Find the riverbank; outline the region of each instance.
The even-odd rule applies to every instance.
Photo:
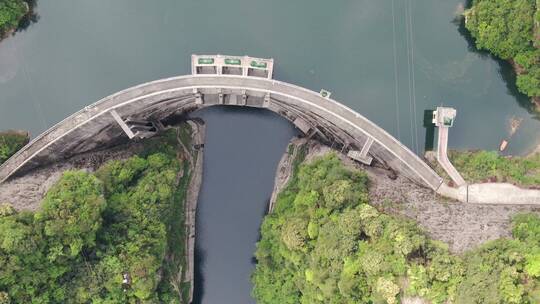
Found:
[[[305,152],[304,162],[308,162],[313,159],[332,152],[336,153],[342,162],[347,168],[364,170],[369,178],[368,190],[371,204],[382,212],[411,219],[417,222],[428,234],[432,238],[443,242],[448,245],[451,252],[460,253],[491,240],[508,237],[511,235],[511,219],[514,215],[525,212],[533,212],[540,213],[540,206],[528,205],[502,205],[480,204],[466,204],[436,195],[431,190],[421,187],[401,176],[395,176],[394,173],[381,168],[366,166],[354,162],[345,156],[315,141],[307,141],[300,139],[294,139],[282,159],[277,169],[275,191],[281,191],[291,175],[291,164],[301,162],[300,159],[292,160],[290,151],[301,148]],[[272,197],[278,195],[273,193]]]
[[[201,121],[191,119],[188,123],[191,131],[189,135],[184,133],[183,139],[178,137],[179,142],[182,146],[185,154],[190,155],[188,160],[189,164],[189,183],[186,189],[184,208],[185,245],[185,268],[183,276],[183,282],[189,285],[189,290],[187,291],[186,304],[192,303],[194,292],[194,278],[195,264],[194,260],[195,252],[196,218],[196,214],[198,199],[202,182],[203,170],[205,130],[205,124]]]
[[[6,38],[15,32],[19,26],[24,17],[31,13],[32,11],[31,7],[27,1],[19,0],[4,0],[0,2],[0,41]]]
[[[517,76],[516,83],[518,91],[528,96],[535,107],[536,111],[540,111],[540,44],[538,38],[540,34],[538,21],[540,17],[540,8],[537,1],[519,1],[513,2],[498,0],[475,0],[470,2],[471,7],[464,12],[465,20],[465,26],[475,40],[475,44],[478,49],[484,49],[496,56],[509,62]]]

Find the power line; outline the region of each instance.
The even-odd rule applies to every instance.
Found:
[[[394,96],[395,94],[396,115],[396,119],[397,135],[399,140],[401,141],[400,122],[399,116],[400,114],[399,106],[398,87],[398,73],[397,56],[396,37],[395,10],[395,5],[394,0],[392,0],[392,21],[393,43],[393,49],[394,71],[394,75],[395,89]]]
[[[411,51],[411,59],[412,81],[413,106],[414,128],[416,140],[416,152],[419,153],[418,132],[417,109],[416,104],[416,99],[415,76],[414,52],[413,28],[412,21],[412,11],[410,6],[411,0],[408,1],[409,11],[409,32]]]
[[[410,48],[409,41],[409,28],[408,23],[409,15],[408,6],[409,5],[405,4],[405,22],[406,38],[407,60],[408,81],[409,97],[409,107],[410,121],[411,147],[414,151],[415,144],[413,114],[413,104],[412,91],[411,68]]]

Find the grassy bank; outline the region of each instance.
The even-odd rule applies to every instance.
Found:
[[[184,201],[186,188],[190,178],[186,157],[179,150],[175,132],[171,131],[161,137],[147,140],[143,152],[126,160],[107,162],[94,173],[75,171],[66,172],[58,183],[49,190],[40,210],[35,213],[17,211],[5,205],[0,209],[0,303],[184,303],[188,295],[183,280],[185,261]]]
[[[259,304],[336,303],[398,303],[405,298],[418,296],[434,303],[537,303],[540,299],[540,217],[536,215],[519,215],[513,221],[513,239],[502,239],[487,243],[476,249],[459,256],[450,254],[446,245],[432,240],[412,221],[382,213],[369,205],[367,174],[346,169],[335,155],[329,155],[300,165],[284,190],[279,194],[273,213],[266,216],[261,228],[261,239],[257,246],[256,258],[258,263],[252,278],[254,285],[253,293]]]
[[[536,101],[538,111],[540,108],[540,49],[540,8],[537,0],[517,0],[513,1],[503,0],[472,0],[472,7],[465,12],[466,21],[465,25],[475,40],[477,48],[486,50],[498,57],[512,63],[517,74],[516,84],[519,91]]]
[[[0,165],[4,162],[15,153],[25,145],[29,142],[29,135],[27,132],[17,131],[8,131],[4,132],[0,132]]]
[[[523,187],[529,187],[540,186],[540,153],[525,157],[508,157],[502,156],[494,151],[450,151],[449,156],[451,161],[466,181],[470,183],[493,182],[508,182]]]

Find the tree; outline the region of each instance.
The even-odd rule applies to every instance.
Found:
[[[530,276],[536,278],[540,278],[540,253],[535,253],[537,254],[531,254],[527,256],[527,260],[525,268],[526,273]]]
[[[305,244],[307,237],[307,225],[308,223],[304,220],[300,218],[293,218],[288,220],[284,226],[282,232],[282,239],[287,248],[291,250],[299,250],[303,248]]]
[[[535,10],[535,0],[474,0],[472,8],[466,13],[467,19],[466,26],[476,41],[477,48],[486,49],[494,53],[495,55],[504,59],[509,59],[522,52],[529,50],[532,41],[533,17]]]
[[[534,67],[526,74],[521,74],[517,76],[516,82],[518,89],[526,94],[530,97],[540,96],[540,67]]]
[[[8,131],[6,132],[0,132],[0,165],[4,162],[21,148],[28,143],[29,139],[28,133],[12,131]],[[0,20],[1,18],[1,12],[2,0],[0,0]],[[0,26],[0,37],[1,35],[1,24]]]
[[[25,2],[21,0],[0,0],[0,37],[4,35],[8,31],[17,27],[20,20],[27,12],[27,7]]]
[[[537,34],[534,29],[538,27],[538,4],[536,0],[473,0],[471,8],[465,12],[466,21],[465,25],[475,40],[477,48],[487,50],[496,56],[506,60],[512,60],[519,66],[518,70],[517,85],[519,91],[531,97],[540,96],[540,66]]]
[[[65,172],[59,183],[58,183],[49,190],[43,202],[42,210],[35,214],[36,222],[43,225],[44,233],[48,240],[49,252],[49,258],[53,261],[62,256],[68,256],[73,257],[78,255],[84,247],[92,247],[95,245],[96,233],[101,226],[101,212],[106,208],[106,204],[103,194],[103,188],[101,182],[95,177],[87,173],[80,171]]]
[[[388,304],[392,304],[397,303],[397,301],[396,296],[399,294],[400,290],[399,286],[393,282],[393,280],[384,277],[380,277],[377,282],[377,284],[376,289],[378,294],[382,296],[382,298],[384,298]]]

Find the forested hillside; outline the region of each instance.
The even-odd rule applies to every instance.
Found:
[[[173,135],[170,142],[154,142],[150,145],[153,149],[123,161],[113,161],[104,165],[94,174],[81,171],[66,172],[58,183],[49,190],[39,212],[17,212],[8,205],[3,205],[0,211],[0,303],[180,303],[180,295],[186,298],[188,285],[182,282],[182,268],[184,264],[183,189],[179,184],[183,185],[189,176],[186,166],[178,160],[176,148],[170,143],[177,138]],[[182,168],[184,174],[179,176]]]
[[[404,297],[417,296],[435,303],[528,303],[540,303],[540,217],[536,215],[520,215],[513,220],[513,239],[503,239],[491,242],[461,256],[451,254],[445,245],[430,239],[413,221],[384,214],[370,206],[367,189],[370,184],[365,173],[346,169],[334,154],[300,166],[285,190],[280,193],[274,211],[266,217],[261,229],[262,238],[257,246],[256,256],[258,263],[252,279],[255,285],[253,293],[259,304],[374,303],[399,303]]]
[[[535,99],[540,98],[540,46],[540,8],[537,0],[473,0],[471,8],[465,12],[466,21],[465,25],[475,40],[477,48],[487,50],[496,56],[514,63],[518,73],[517,80],[517,86],[519,91]]]

